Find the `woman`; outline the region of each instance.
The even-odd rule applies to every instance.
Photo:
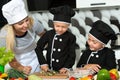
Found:
[[[25,11],[24,2],[22,0],[16,1],[18,0],[11,0],[11,1],[4,5],[3,4],[2,11],[3,15],[7,20],[8,24],[3,27],[0,32],[0,46],[4,46],[8,49],[6,50],[12,50],[15,54],[15,58],[9,63],[11,67],[23,72],[26,74],[32,73],[38,71],[40,71],[39,66],[38,60],[37,59],[36,54],[34,50],[36,46],[36,41],[35,43],[36,35],[37,35],[41,36],[44,32],[44,28],[43,28],[42,24],[41,24],[36,20],[28,16],[26,9]]]

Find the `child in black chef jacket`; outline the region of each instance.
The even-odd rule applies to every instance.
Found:
[[[116,68],[116,61],[114,51],[111,49],[104,46],[108,43],[109,40],[116,40],[117,38],[114,31],[110,28],[110,26],[103,22],[104,21],[99,20],[95,22],[94,22],[92,26],[92,29],[89,31],[87,43],[89,47],[88,49],[84,51],[80,58],[79,63],[78,61],[77,67],[82,67],[82,69],[91,69],[96,72],[97,72],[102,68],[108,69],[109,70],[113,68]]]
[[[42,70],[47,71],[50,69],[52,70],[59,71],[61,73],[65,73],[67,70],[67,68],[72,68],[72,67],[74,64],[76,55],[75,54],[75,49],[76,39],[74,35],[70,32],[68,30],[69,26],[71,22],[71,16],[72,18],[75,14],[74,10],[72,10],[69,6],[65,5],[66,6],[61,6],[54,8],[50,9],[50,11],[54,16],[53,25],[54,23],[54,29],[47,31],[39,40],[37,44],[37,46],[35,50],[37,54],[39,62],[42,65],[40,66]],[[47,46],[46,51],[47,49],[46,60],[45,57],[43,55],[43,51],[45,47],[46,46]]]

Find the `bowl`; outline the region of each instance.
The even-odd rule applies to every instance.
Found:
[[[70,69],[69,74],[69,79],[71,77],[80,78],[85,77],[83,76],[91,75],[91,70],[83,70],[75,69],[77,70],[73,70],[71,71]]]

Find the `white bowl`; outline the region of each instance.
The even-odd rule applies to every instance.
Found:
[[[71,77],[80,78],[91,74],[91,71],[89,70],[82,70],[76,69],[78,70],[69,71],[69,77]]]

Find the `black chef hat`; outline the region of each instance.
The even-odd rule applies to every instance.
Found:
[[[117,38],[115,33],[111,27],[110,29],[110,26],[103,22],[104,21],[99,20],[95,22],[94,22],[92,26],[92,28],[89,33],[99,40],[105,44],[107,44],[109,40],[116,40]]]
[[[54,21],[60,21],[64,22],[71,23],[71,16],[72,18],[75,14],[75,11],[70,7],[67,5],[63,5],[65,6],[60,6],[55,8],[51,8],[49,11],[54,15]]]

